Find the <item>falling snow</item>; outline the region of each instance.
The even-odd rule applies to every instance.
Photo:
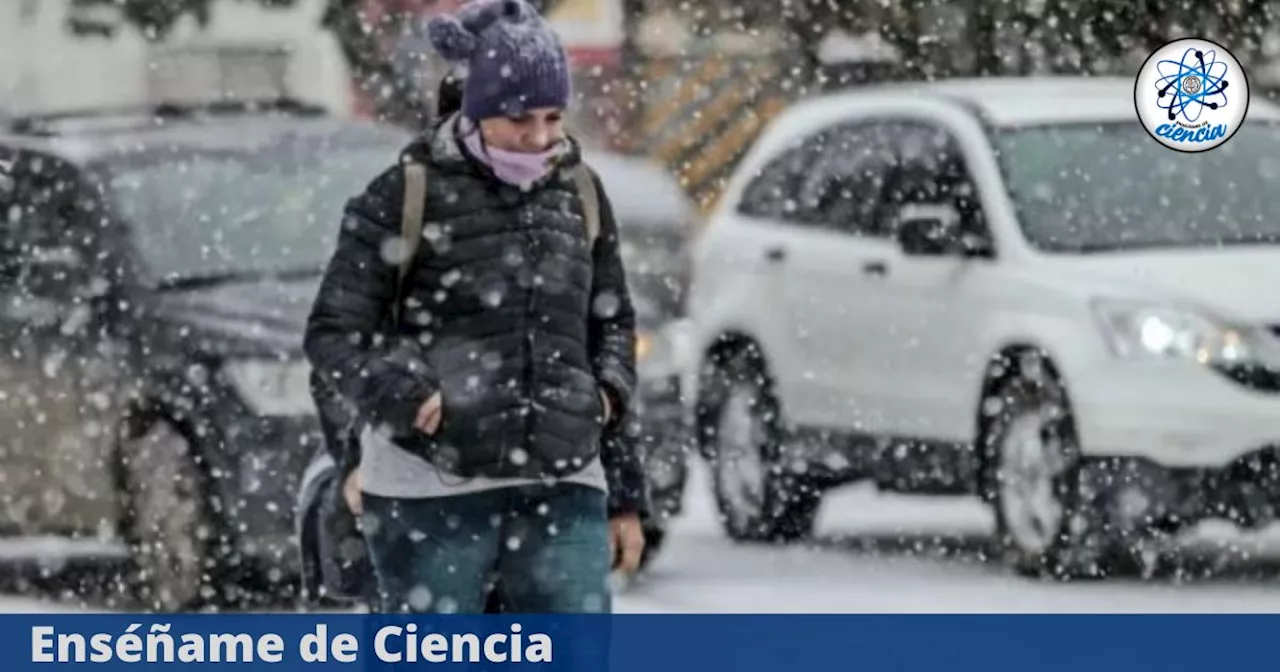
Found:
[[[595,250],[619,248],[630,295],[598,290],[575,308],[600,321],[636,313],[638,378],[625,435],[644,451],[643,472],[658,508],[682,505],[644,577],[616,590],[619,611],[965,611],[1276,610],[1280,597],[1264,580],[1280,556],[1271,534],[1280,497],[1279,423],[1268,398],[1280,393],[1280,307],[1265,290],[1280,282],[1280,134],[1267,122],[1280,81],[1276,3],[871,2],[662,0],[634,5],[625,65],[578,65],[566,121],[600,178],[621,234]],[[347,213],[347,201],[372,184],[397,182],[403,152],[432,121],[444,62],[430,51],[425,18],[387,2],[341,3],[328,27],[262,3],[137,2],[124,19],[144,24],[114,37],[87,0],[65,27],[22,5],[20,22],[0,21],[0,338],[0,521],[0,561],[38,559],[35,579],[14,569],[12,608],[58,600],[74,609],[250,608],[298,599],[294,514],[305,469],[321,449],[302,330],[339,241],[367,251],[360,269],[391,288],[402,263],[435,285],[402,298],[403,339],[372,326],[336,337],[365,355],[339,382],[359,389],[391,371],[442,395],[442,426],[452,433],[494,395],[511,443],[563,408],[596,409],[604,359],[541,335],[508,348],[456,338],[457,322],[544,329],[594,278],[544,243],[581,235],[542,221],[576,211],[577,198],[556,185],[543,202],[503,202],[509,221],[477,235],[470,192],[432,183],[416,255],[399,235],[398,196]],[[1200,155],[1170,152],[1134,123],[1133,76],[1152,50],[1190,27],[1223,45],[1249,70],[1250,112],[1231,143]],[[257,61],[230,76],[206,76],[234,66],[186,52],[179,22],[208,3],[216,19],[209,41],[234,45],[282,20],[289,45],[321,43],[363,61],[332,75],[275,61],[275,50],[236,52]],[[539,502],[532,536],[509,533],[512,510],[443,517],[445,530],[514,551],[572,535],[558,508]],[[853,123],[852,111],[883,81],[949,91],[908,118]],[[1017,573],[1030,567],[1144,579],[1118,586],[1028,581]],[[120,115],[121,91],[224,101],[219,113],[185,102]],[[1191,498],[1173,494],[1164,461],[1215,470]],[[359,518],[364,535],[399,528],[424,549],[433,539],[396,512]],[[519,24],[505,27],[520,57],[555,47],[547,33]],[[457,611],[458,598],[418,584],[406,596],[412,610]],[[130,65],[144,38],[191,56]],[[522,366],[535,358],[572,369],[566,380],[533,381]],[[79,560],[131,557],[139,567],[81,576]],[[417,446],[447,464],[460,460],[467,446],[423,439]],[[359,564],[368,552],[358,534],[335,544],[336,560]],[[374,316],[390,306],[351,287],[334,287]],[[243,95],[270,100],[281,83],[302,100],[236,108]],[[1041,554],[1035,535],[1065,529],[1067,547]],[[527,445],[502,448],[510,466],[535,463]],[[624,342],[619,329],[582,329],[591,342]],[[476,239],[492,263],[480,269],[465,257]],[[524,69],[501,63],[500,79],[516,86]],[[250,582],[212,580],[261,566]],[[586,597],[583,611],[604,609],[605,593]],[[792,544],[734,544],[763,534]],[[557,469],[595,464],[576,458],[550,460]],[[1140,453],[1146,461],[1083,458]],[[311,108],[328,97],[351,109]],[[956,96],[990,113],[972,117]],[[41,110],[86,109],[63,119]]]

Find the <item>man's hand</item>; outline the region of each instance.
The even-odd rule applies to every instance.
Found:
[[[614,569],[620,569],[627,573],[632,574],[638,571],[645,543],[640,517],[636,514],[626,514],[610,519],[610,552]]]
[[[439,428],[442,420],[442,397],[440,392],[436,392],[421,406],[416,417],[414,427],[428,435],[434,435]]]
[[[349,509],[354,515],[359,516],[362,514],[362,485],[360,468],[356,467],[348,476],[344,482],[343,487],[343,497]]]

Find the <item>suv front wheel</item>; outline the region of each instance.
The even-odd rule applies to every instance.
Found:
[[[1082,458],[1068,394],[1046,358],[1036,353],[1026,353],[1006,364],[1014,368],[983,403],[985,419],[981,442],[983,447],[986,493],[995,511],[999,549],[1005,562],[1022,574],[1060,579],[1101,578],[1131,571],[1139,545],[1133,545],[1117,534],[1108,519],[1110,509],[1104,495],[1088,484],[1089,463]]]
[[[781,459],[783,442],[779,409],[763,360],[753,349],[745,348],[732,354],[714,358],[703,377],[697,420],[702,451],[711,463],[714,491],[724,528],[732,539],[744,541],[795,541],[811,536],[820,500],[818,488]]]
[[[192,610],[203,606],[217,589],[214,547],[219,536],[207,499],[204,479],[191,443],[179,428],[165,420],[157,420],[139,436],[124,436],[119,445],[119,466],[124,488],[124,533],[129,545],[134,570],[128,581],[142,607],[164,612]]]

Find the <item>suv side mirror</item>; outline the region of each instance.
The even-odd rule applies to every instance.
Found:
[[[960,213],[952,204],[910,204],[902,207],[899,212],[898,242],[905,254],[915,256],[944,256],[962,253],[959,235]]]

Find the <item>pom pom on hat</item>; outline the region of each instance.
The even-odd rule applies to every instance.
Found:
[[[463,61],[472,57],[480,41],[480,36],[496,22],[501,20],[510,23],[522,23],[536,18],[536,11],[522,0],[476,0],[463,6],[456,15],[441,15],[433,18],[429,24],[429,35],[435,49],[444,58],[451,61]]]
[[[467,30],[457,18],[449,15],[443,15],[432,18],[428,26],[428,32],[432,45],[441,56],[450,61],[466,61],[470,59],[478,44],[479,40],[475,34]]]

